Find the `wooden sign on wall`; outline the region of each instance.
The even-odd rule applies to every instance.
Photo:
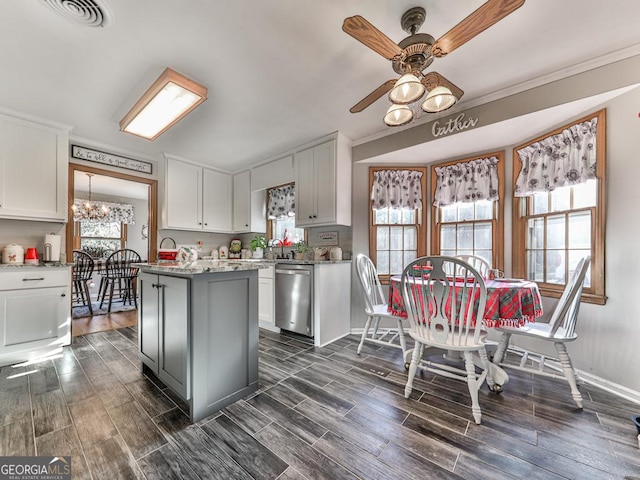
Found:
[[[103,164],[150,174],[152,173],[152,164],[148,162],[133,159],[117,155],[99,151],[76,145],[71,145],[71,156],[74,158]]]

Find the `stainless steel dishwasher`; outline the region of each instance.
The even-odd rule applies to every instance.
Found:
[[[275,324],[279,328],[311,337],[314,335],[313,314],[313,265],[283,264],[277,264],[275,271]]]

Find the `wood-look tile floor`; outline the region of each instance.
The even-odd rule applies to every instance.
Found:
[[[71,455],[74,478],[243,479],[504,479],[624,479],[640,478],[640,454],[631,415],[640,413],[640,407],[585,384],[580,387],[585,399],[584,411],[577,410],[564,382],[514,372],[501,395],[481,389],[482,426],[472,423],[466,384],[423,373],[408,401],[403,395],[406,376],[399,351],[385,347],[367,346],[359,357],[356,352],[358,337],[350,336],[324,348],[315,348],[295,338],[266,331],[260,333],[260,391],[193,425],[183,411],[187,407],[157,380],[143,375],[137,367],[136,328],[132,327],[76,337],[60,357],[27,366],[0,368],[0,455]]]

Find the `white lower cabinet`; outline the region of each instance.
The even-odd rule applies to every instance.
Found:
[[[260,327],[272,330],[276,330],[275,323],[275,303],[274,274],[275,266],[269,266],[269,268],[259,270],[258,289],[259,300],[258,307],[258,315]]]
[[[71,274],[69,268],[51,269],[42,267],[7,271],[0,271],[0,366],[33,360],[39,357],[60,352],[64,345],[69,345],[71,340],[70,321],[71,299]]]
[[[139,322],[139,348],[141,361],[154,372],[158,378],[188,401],[190,393],[189,382],[189,307],[189,279],[146,273],[141,273],[138,278],[140,295]]]

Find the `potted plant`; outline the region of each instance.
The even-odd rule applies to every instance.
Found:
[[[308,253],[309,249],[308,245],[306,244],[304,240],[300,240],[300,241],[294,244],[295,258],[297,260],[304,260],[307,253]]]
[[[264,249],[265,249],[267,245],[265,236],[261,235],[256,235],[251,239],[250,246],[253,253],[253,258],[263,258],[264,253]]]

